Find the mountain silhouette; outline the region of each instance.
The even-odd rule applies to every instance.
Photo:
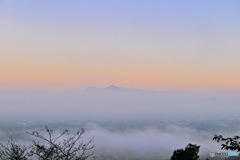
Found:
[[[109,86],[101,88],[95,87],[88,87],[87,90],[98,91],[116,91],[131,92],[149,92],[156,93],[157,91],[148,90],[133,88],[124,87],[120,87],[116,85],[109,85]]]

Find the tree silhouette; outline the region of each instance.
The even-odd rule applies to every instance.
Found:
[[[240,143],[239,141],[240,137],[238,136],[234,136],[232,139],[231,137],[225,138],[221,135],[215,135],[213,138],[213,140],[223,144],[220,145],[222,146],[221,149],[224,150],[236,151],[240,151]],[[234,157],[230,157],[225,160],[240,160],[240,157],[238,156],[232,156]]]
[[[2,144],[0,144],[0,160],[27,160],[30,155],[31,155],[29,150],[30,150],[31,147],[27,147],[23,145],[18,144],[14,141],[12,137],[11,137],[6,146]]]
[[[200,146],[198,146],[193,144],[189,144],[184,148],[186,149],[179,149],[174,151],[172,156],[171,159],[172,160],[198,160],[199,157],[198,154]]]
[[[239,151],[240,151],[240,143],[239,141],[240,137],[238,136],[234,136],[232,139],[231,137],[225,138],[221,135],[216,135],[213,137],[213,141],[214,140],[218,142],[224,142],[221,144],[222,148],[220,149],[224,150]]]
[[[93,137],[86,142],[80,141],[80,140],[85,132],[84,128],[78,131],[71,136],[67,135],[68,130],[66,130],[55,137],[53,135],[53,131],[47,127],[46,128],[47,137],[35,131],[31,133],[27,131],[27,133],[35,138],[30,146],[27,147],[24,145],[17,144],[12,138],[9,140],[7,145],[0,144],[0,160],[28,160],[32,159],[45,160],[87,160],[88,158],[95,159],[94,152],[94,145],[92,145]],[[63,138],[66,136],[68,138]]]

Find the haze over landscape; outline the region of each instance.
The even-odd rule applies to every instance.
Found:
[[[187,0],[182,1],[174,0],[167,1],[149,0],[114,1],[106,0],[68,0],[34,1],[30,0],[18,1],[0,0],[0,143],[5,143],[12,134],[19,142],[28,143],[31,139],[26,137],[25,132],[34,130],[41,131],[45,125],[52,127],[58,134],[63,129],[75,130],[82,127],[86,129],[85,139],[95,136],[96,154],[99,160],[144,159],[152,160],[157,159],[164,160],[169,159],[175,149],[183,148],[189,143],[201,144],[200,153],[201,157],[209,157],[209,152],[220,150],[221,146],[211,140],[214,134],[222,134],[226,136],[240,135],[239,117],[240,109],[240,43],[240,2],[236,0],[227,1],[215,0],[203,0],[199,1]]]

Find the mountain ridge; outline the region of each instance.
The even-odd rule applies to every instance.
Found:
[[[134,92],[151,92],[155,93],[160,91],[147,90],[135,88],[127,87],[122,87],[115,85],[110,85],[106,87],[88,87],[87,90],[102,91],[119,91]]]

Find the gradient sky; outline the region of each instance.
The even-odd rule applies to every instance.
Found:
[[[171,88],[188,88],[240,88],[240,2],[236,0],[182,0],[168,0],[164,1],[152,0],[121,0],[117,1],[107,0],[34,0],[26,0],[22,1],[16,0],[0,0],[0,88],[33,87],[73,87],[104,86],[112,84],[142,88]]]

